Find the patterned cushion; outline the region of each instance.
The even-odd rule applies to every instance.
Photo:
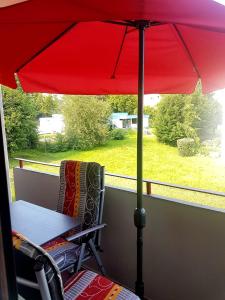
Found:
[[[78,299],[76,300],[86,299],[99,300],[103,299],[108,300],[112,299],[125,300],[135,300],[139,299],[137,296],[128,290],[106,278],[95,273],[90,271],[83,271],[78,273],[74,275],[68,280],[63,289],[61,275],[57,266],[54,261],[51,257],[45,250],[38,246],[34,244],[23,236],[17,232],[13,231],[12,233],[13,245],[16,250],[22,253],[30,258],[35,262],[39,262],[43,263],[46,277],[51,296],[51,299],[58,300],[71,300]],[[60,239],[58,242],[60,245]],[[50,243],[49,246],[50,249]]]
[[[42,246],[54,260],[56,262],[57,260],[57,264],[60,270],[61,269],[65,268],[68,266],[75,263],[78,259],[80,252],[80,246],[75,244],[71,242],[66,241],[64,238],[59,237],[43,245]]]
[[[101,167],[98,163],[92,162],[68,161],[62,161],[60,168],[60,188],[59,199],[57,207],[57,211],[65,214],[71,216],[75,217],[80,216],[82,225],[81,231],[96,225],[98,217],[99,209],[101,186]]]
[[[61,275],[59,270],[57,266],[54,262],[54,261],[48,253],[43,249],[30,241],[22,235],[14,231],[12,233],[13,247],[18,251],[22,253],[26,256],[32,259],[35,263],[39,262],[43,264],[45,273],[49,288],[52,299],[57,300],[63,300],[64,298],[63,296],[64,294]]]
[[[70,278],[66,283],[64,288],[65,294],[64,299],[67,300],[76,300],[74,299],[81,300],[87,299],[98,300],[116,300],[114,299],[121,300],[135,300],[139,299],[135,294],[119,285],[113,282],[107,278],[97,274],[91,271],[82,271]]]

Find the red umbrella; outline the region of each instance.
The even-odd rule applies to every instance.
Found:
[[[135,212],[135,224],[137,228],[137,275],[136,290],[139,295],[143,296],[144,286],[142,278],[142,230],[145,224],[145,212],[142,206],[142,141],[143,93],[187,93],[191,93],[194,89],[198,80],[201,80],[204,92],[210,92],[225,86],[225,7],[212,0],[176,0],[172,2],[167,0],[115,0],[111,1],[97,0],[32,0],[0,9],[0,33],[2,44],[0,48],[0,83],[16,88],[15,73],[16,73],[25,91],[76,94],[113,94],[138,93],[138,134],[137,157],[137,208]],[[5,178],[5,173],[2,169],[0,178]],[[2,197],[6,195],[2,189]],[[144,64],[144,50],[146,51]]]
[[[151,20],[151,26],[146,30],[145,43],[146,54],[145,69],[145,93],[189,93],[194,90],[197,80],[201,78],[204,93],[223,87],[225,78],[225,38],[225,7],[212,0],[177,0],[172,2],[165,0],[116,0],[112,1],[94,0],[54,0],[31,0],[19,4],[0,9],[0,34],[2,42],[0,50],[0,83],[16,88],[14,73],[18,74],[25,91],[36,91],[78,94],[110,94],[137,93],[138,38],[138,31],[127,22],[121,25],[103,22],[92,22],[111,20]]]

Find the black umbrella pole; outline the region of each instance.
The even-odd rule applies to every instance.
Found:
[[[145,226],[145,221],[146,215],[145,210],[142,203],[143,191],[143,133],[143,111],[144,89],[144,36],[146,24],[147,23],[142,21],[138,23],[139,37],[139,60],[138,83],[138,119],[137,126],[138,124],[137,137],[137,207],[134,213],[134,222],[137,229],[137,278],[135,286],[135,291],[138,296],[143,300],[144,294],[143,269],[143,229]]]
[[[0,259],[2,264],[0,269],[1,269],[2,278],[0,284],[2,285],[1,289],[0,298],[3,297],[3,299],[12,300],[17,299],[16,275],[15,273],[14,258],[12,244],[12,237],[10,215],[9,207],[10,195],[9,189],[8,174],[8,160],[6,146],[5,130],[4,125],[3,108],[1,92],[0,88],[0,158],[0,221],[0,226],[1,230],[0,235],[0,247],[1,255]]]

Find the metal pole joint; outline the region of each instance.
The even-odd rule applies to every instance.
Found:
[[[140,208],[136,208],[134,212],[134,222],[136,227],[140,229],[144,228],[146,224],[146,212],[144,208],[138,209]]]
[[[146,28],[150,27],[151,23],[149,20],[137,20],[136,22],[135,20],[136,28],[139,29],[144,30]]]

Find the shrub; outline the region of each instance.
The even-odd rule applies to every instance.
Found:
[[[112,130],[111,133],[111,138],[114,140],[123,140],[125,139],[126,131],[123,129],[116,128]]]
[[[154,121],[155,133],[157,137],[160,142],[174,146],[176,146],[177,140],[186,137],[185,130],[183,124],[184,123],[183,108],[185,104],[184,95],[170,95],[162,97],[161,101],[158,103],[156,115]]]
[[[218,138],[211,140],[205,140],[205,141],[201,143],[200,152],[202,155],[206,155],[206,156],[213,152],[215,152],[219,153],[221,149],[220,139],[216,139]]]
[[[177,140],[177,145],[179,153],[182,156],[188,157],[189,156],[193,156],[197,153],[198,147],[198,146],[195,140],[191,138],[185,138]]]
[[[156,117],[156,107],[146,106],[144,108],[144,113],[145,115],[149,115],[149,127],[154,128],[154,121]],[[135,113],[137,113],[136,111]]]
[[[110,137],[109,132],[109,118],[111,114],[111,109],[108,103],[100,99],[95,96],[63,96],[62,111],[64,116],[65,124],[65,135],[67,139],[70,143],[74,149],[78,149],[83,150],[91,149],[96,146],[102,145],[106,143]]]
[[[48,138],[41,142],[39,144],[40,149],[41,149],[47,152],[51,152],[53,153],[60,152],[64,152],[68,150],[73,149],[73,146],[67,138],[62,134],[59,134],[59,133],[53,138]]]

